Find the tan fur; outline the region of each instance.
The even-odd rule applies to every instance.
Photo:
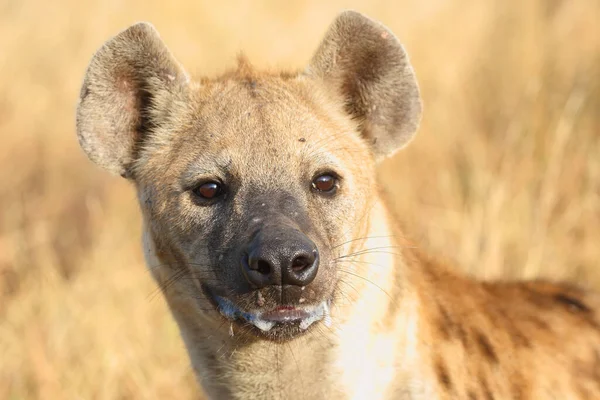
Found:
[[[402,46],[387,28],[359,14],[349,11],[338,16],[306,70],[300,73],[258,72],[243,58],[236,69],[216,78],[191,81],[149,24],[137,24],[112,39],[94,56],[83,84],[76,125],[82,148],[99,165],[134,181],[144,217],[144,245],[148,267],[161,288],[179,327],[205,395],[215,399],[580,399],[600,398],[600,297],[581,289],[543,282],[497,283],[475,282],[430,259],[401,234],[376,182],[375,163],[405,145],[413,136],[420,118],[421,105],[415,77]],[[276,218],[311,227],[309,235],[320,238],[321,264],[317,280],[306,288],[306,300],[332,297],[331,328],[320,322],[305,334],[289,340],[273,341],[257,337],[222,317],[204,295],[203,285],[227,286],[236,275],[239,240],[255,227],[270,223]],[[189,190],[203,177],[221,177],[231,188],[220,204],[198,204]],[[336,197],[320,197],[310,192],[310,177],[324,168],[336,170],[342,178]],[[248,296],[244,307],[253,307]]]

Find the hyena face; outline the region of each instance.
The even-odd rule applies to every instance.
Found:
[[[199,320],[219,326],[229,321],[245,333],[275,340],[290,339],[328,321],[330,303],[336,299],[338,278],[336,257],[352,248],[352,240],[364,236],[369,224],[367,216],[376,197],[375,161],[404,145],[413,134],[420,116],[420,104],[415,80],[402,47],[387,29],[356,13],[347,12],[336,20],[306,71],[293,74],[258,73],[242,59],[237,70],[214,80],[191,81],[161,42],[151,25],[137,24],[108,42],[94,57],[84,82],[78,114],[78,133],[83,148],[94,161],[134,181],[144,215],[149,266],[172,306],[183,303]]]
[[[336,282],[334,247],[360,234],[374,187],[372,156],[369,149],[348,120],[329,110],[318,87],[309,79],[274,76],[252,76],[243,64],[241,70],[224,81],[204,83],[194,88],[168,112],[177,112],[176,122],[165,127],[157,137],[160,141],[149,140],[142,150],[135,168],[135,176],[147,221],[151,221],[153,240],[163,253],[172,256],[159,260],[171,267],[184,268],[182,278],[192,278],[199,286],[191,286],[187,295],[209,300],[226,317],[248,326],[250,331],[276,338],[291,336],[302,332],[314,322],[327,316],[329,302],[333,299]],[[358,171],[353,170],[356,165],[364,166]]]

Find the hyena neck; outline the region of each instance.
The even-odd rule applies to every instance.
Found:
[[[388,226],[387,211],[381,203],[373,208],[368,229],[360,247],[351,249],[358,255],[349,262],[339,263],[342,294],[332,307],[332,327],[322,326],[291,342],[279,343],[256,340],[249,342],[243,337],[216,337],[206,327],[189,325],[194,319],[173,309],[202,387],[210,398],[221,399],[273,398],[275,393],[290,399],[318,398],[347,399],[429,398],[421,374],[422,363],[417,348],[419,319],[417,298],[405,281],[405,265],[401,241]]]
[[[351,316],[340,328],[340,353],[344,358],[340,360],[344,386],[351,388],[349,398],[390,399],[436,399],[432,387],[426,355],[421,353],[421,328],[426,321],[422,315],[419,288],[422,275],[415,263],[415,245],[406,239],[384,201],[379,200],[371,211],[366,238],[354,252],[361,255],[355,265],[354,278],[347,277],[354,287],[359,287],[359,298],[355,298],[347,315]]]

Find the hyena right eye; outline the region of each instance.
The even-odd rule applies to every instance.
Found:
[[[192,189],[192,193],[197,197],[204,200],[211,200],[215,199],[224,193],[224,188],[222,183],[217,181],[207,181],[199,184],[194,188]]]
[[[319,192],[334,192],[337,187],[338,181],[337,177],[332,173],[324,173],[314,178],[312,184],[313,189]]]

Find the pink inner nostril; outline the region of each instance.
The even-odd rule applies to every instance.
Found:
[[[294,259],[292,263],[292,270],[296,272],[299,272],[310,266],[310,262],[307,258],[303,256],[299,256]]]

